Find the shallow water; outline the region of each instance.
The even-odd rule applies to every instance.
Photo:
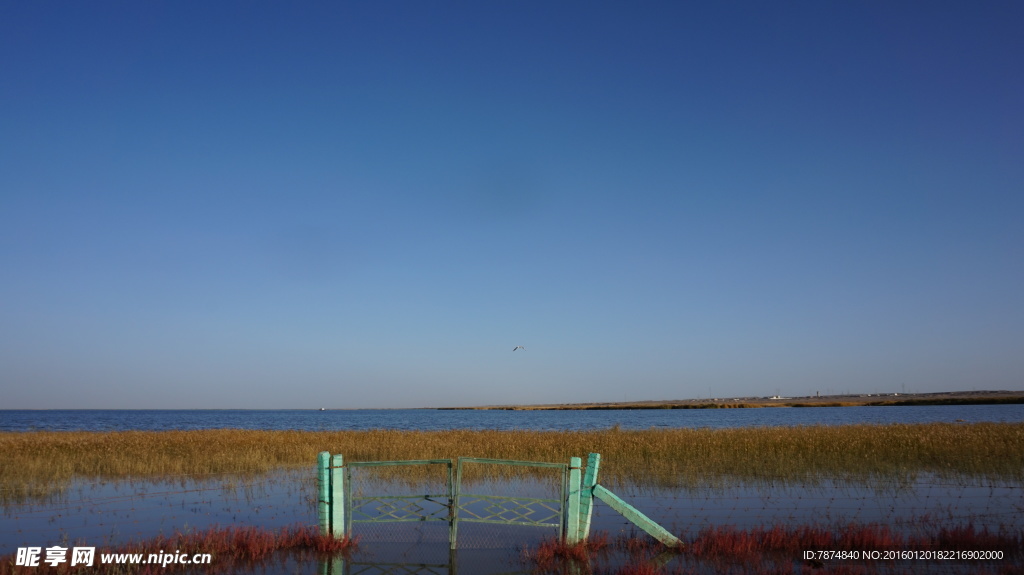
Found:
[[[1024,526],[1024,492],[1019,485],[1004,485],[981,479],[948,480],[930,475],[898,481],[877,482],[869,486],[825,478],[812,484],[756,484],[736,482],[683,491],[629,487],[615,488],[617,494],[672,532],[692,537],[705,527],[731,525],[743,528],[765,525],[842,525],[848,523],[879,523],[909,532],[970,523],[977,527]],[[62,542],[101,545],[149,538],[161,533],[228,525],[249,525],[272,529],[297,524],[316,525],[314,470],[285,470],[257,478],[241,479],[228,476],[180,477],[170,481],[78,482],[49,502],[6,505],[0,518],[0,555],[11,554],[20,546],[46,546]],[[457,555],[449,555],[447,522],[405,523],[354,524],[353,534],[360,537],[360,549],[345,562],[345,572],[388,572],[400,563],[408,566],[392,572],[445,573],[453,560],[464,573],[523,573],[519,551],[557,533],[555,528],[459,523]],[[483,482],[463,488],[465,493],[533,497],[550,492],[550,481],[509,484]],[[284,558],[242,570],[247,572],[292,573],[334,568],[310,556]],[[636,527],[600,501],[594,508],[593,532],[604,531],[612,535],[636,533]],[[363,482],[360,493],[372,495],[414,493],[407,483]]]
[[[315,482],[312,471],[293,470],[280,472],[253,479],[219,476],[179,477],[173,480],[155,481],[150,480],[77,482],[44,502],[5,504],[0,522],[0,555],[9,553],[20,546],[44,546],[60,542],[88,541],[88,545],[103,545],[150,538],[160,534],[171,534],[177,530],[202,529],[219,525],[256,525],[269,528],[316,523],[313,502]]]

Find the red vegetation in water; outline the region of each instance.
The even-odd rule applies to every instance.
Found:
[[[851,524],[834,528],[811,526],[785,526],[779,525],[742,530],[729,526],[709,527],[701,531],[688,547],[687,552],[695,558],[728,557],[739,559],[772,553],[796,556],[806,550],[841,550],[854,551],[877,550],[996,550],[1015,556],[1020,555],[1024,545],[1024,530],[1000,529],[994,532],[986,528],[977,529],[972,524],[942,528],[931,534],[905,536],[884,525],[872,524]]]
[[[549,573],[576,572],[576,568],[583,565],[583,572],[589,572],[590,560],[609,548],[608,536],[604,533],[594,533],[586,540],[573,544],[569,544],[557,538],[545,538],[534,550],[524,550],[523,557],[525,561],[534,565],[535,571]]]
[[[942,572],[984,575],[1024,575],[1024,536],[1024,529],[1003,527],[994,530],[966,525],[935,528],[926,533],[904,534],[885,525],[871,524],[847,524],[832,527],[777,525],[744,529],[728,526],[709,527],[702,530],[680,550],[669,549],[647,536],[622,537],[614,543],[615,554],[606,551],[599,556],[600,562],[595,562],[593,554],[578,550],[586,547],[560,545],[554,541],[548,542],[543,552],[525,554],[533,563],[537,572],[631,575],[718,573],[765,575],[866,575],[878,573],[906,573],[927,572],[939,568]],[[903,561],[857,559],[804,560],[804,551],[929,551],[999,551],[1004,555],[1002,560],[976,561],[907,560]]]
[[[638,563],[630,563],[620,568],[614,572],[614,575],[658,575],[666,572],[659,567],[649,562],[640,562]]]
[[[606,532],[598,532],[591,535],[587,541],[569,545],[556,539],[545,539],[536,549],[523,552],[524,561],[532,564],[534,573],[576,574],[609,573],[601,565],[615,550],[628,556],[628,562],[611,573],[615,575],[652,575],[665,572],[660,567],[682,550],[669,548],[657,541],[648,537],[620,537],[612,545]]]
[[[213,573],[228,569],[240,562],[262,561],[279,551],[303,551],[324,554],[348,553],[355,547],[356,541],[347,537],[338,538],[322,533],[314,527],[300,525],[273,531],[251,526],[234,526],[158,536],[152,539],[111,547],[96,547],[93,566],[70,566],[68,562],[60,563],[55,567],[45,562],[45,550],[40,558],[39,566],[32,567],[15,565],[15,555],[0,558],[0,575],[43,575],[71,573],[161,573],[178,568],[196,567],[192,565],[171,563],[165,566],[159,565],[122,563],[103,564],[100,557],[104,554],[142,554],[145,562],[150,554],[178,554],[182,555],[211,554],[212,564],[203,566],[203,571]],[[71,555],[70,548],[74,546],[88,546],[87,542],[61,546],[68,547],[67,558]]]
[[[616,547],[624,551],[633,557],[646,557],[656,555],[665,551],[667,547],[653,538],[642,536],[633,535],[631,536],[621,536],[616,542]]]
[[[1015,550],[1019,552],[1024,549],[1024,531],[1014,531],[1004,528],[1000,529],[993,533],[986,528],[978,530],[971,524],[967,525],[943,528],[938,531],[934,539],[935,549],[975,550]]]

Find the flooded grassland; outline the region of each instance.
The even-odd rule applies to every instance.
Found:
[[[795,537],[800,528],[824,530],[838,537],[865,526],[888,535],[890,544],[906,547],[913,541],[941,541],[942,532],[995,545],[1020,540],[1024,513],[1024,423],[931,424],[640,430],[611,429],[571,432],[527,431],[398,431],[384,430],[312,432],[228,430],[148,432],[37,432],[0,434],[0,508],[0,556],[10,556],[18,547],[62,544],[116,545],[229,526],[277,531],[317,525],[317,485],[313,464],[319,451],[345,454],[346,461],[482,458],[561,462],[592,452],[602,453],[600,482],[705,555],[672,559],[661,570],[704,568],[726,541]],[[355,524],[353,533],[362,543],[346,564],[376,565],[410,563],[453,572],[452,560],[462,562],[464,573],[541,568],[521,559],[556,529],[460,526],[458,554],[449,556],[445,523],[435,524]],[[477,492],[534,496],[553,487],[543,471],[502,469],[467,479]],[[417,466],[367,472],[353,488],[366,493],[410,493],[440,489]],[[615,538],[636,532],[635,527],[611,509],[597,505],[592,529]],[[318,559],[312,556],[244,568],[248,572],[307,572]],[[962,573],[983,565],[997,573],[1012,562],[964,563]],[[801,567],[803,559],[786,552],[780,562]]]

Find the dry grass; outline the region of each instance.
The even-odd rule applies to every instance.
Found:
[[[8,501],[41,495],[72,479],[153,478],[227,473],[254,474],[282,467],[313,466],[320,451],[344,454],[347,461],[426,459],[480,457],[557,462],[596,451],[602,454],[601,482],[610,485],[626,483],[675,488],[713,484],[717,477],[772,481],[805,480],[821,477],[861,478],[904,477],[919,473],[983,476],[1017,482],[1024,478],[1024,423],[932,424],[736,428],[732,429],[678,429],[570,431],[408,431],[386,430],[317,432],[288,431],[220,430],[152,432],[26,432],[0,433],[0,499]]]

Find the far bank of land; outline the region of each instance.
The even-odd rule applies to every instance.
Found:
[[[840,395],[791,397],[772,396],[766,397],[732,397],[697,399],[634,401],[597,403],[515,405],[504,405],[469,407],[443,407],[438,409],[499,410],[619,410],[642,409],[701,409],[779,407],[834,407],[879,406],[949,405],[994,404],[1024,404],[1024,391],[981,391],[969,391],[918,393],[853,394]]]

